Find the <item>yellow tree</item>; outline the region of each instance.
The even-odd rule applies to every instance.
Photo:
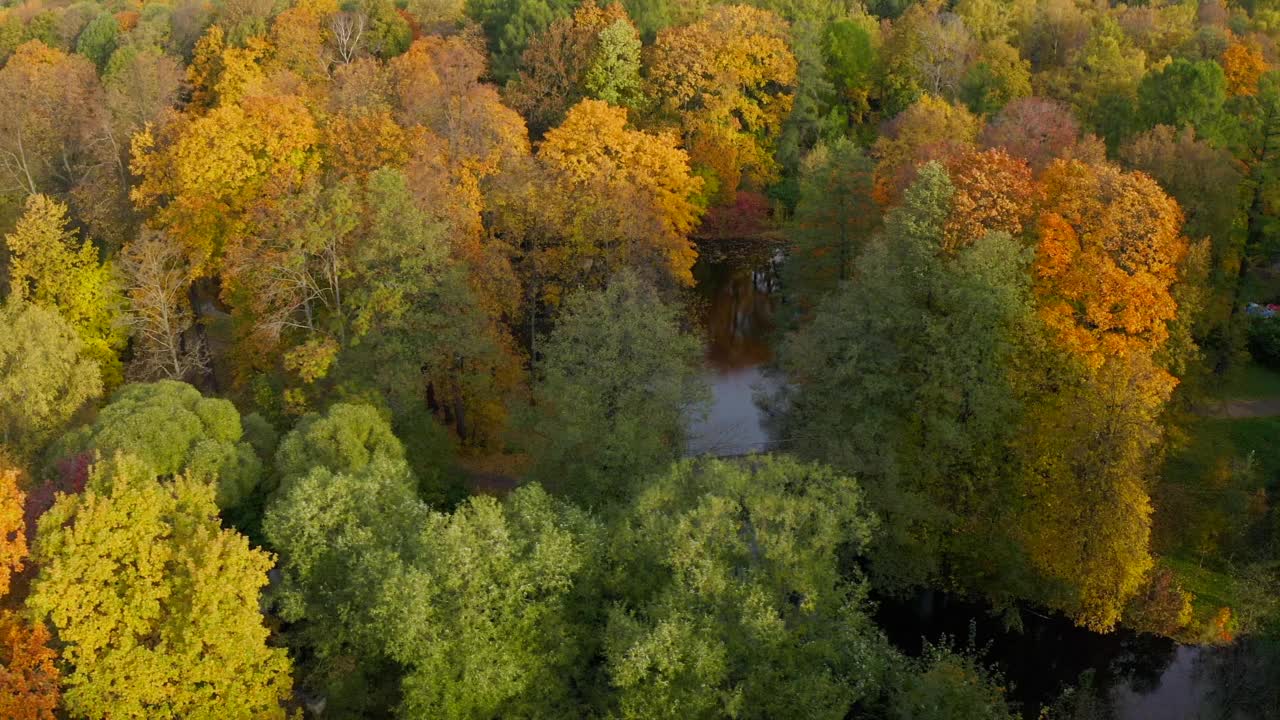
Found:
[[[956,157],[966,152],[976,139],[979,125],[977,118],[965,108],[932,95],[924,95],[892,120],[872,148],[872,155],[877,160],[874,191],[877,202],[885,206],[898,205],[903,192],[915,178],[915,170],[921,164],[930,160],[944,160]]]
[[[268,207],[303,184],[318,170],[320,131],[302,98],[288,96],[249,96],[234,104],[222,105],[201,116],[169,114],[158,128],[150,128],[134,137],[132,170],[141,179],[130,195],[140,207],[154,210],[153,221],[184,248],[194,276],[215,272],[228,243],[238,242],[251,228],[253,210]]]
[[[77,239],[77,230],[70,228],[66,206],[42,194],[29,196],[23,213],[14,231],[4,237],[10,253],[9,276],[10,291],[14,298],[55,310],[75,328],[83,339],[89,355],[99,363],[108,386],[119,382],[122,376],[117,353],[124,348],[128,336],[122,318],[123,298],[110,266],[98,263],[98,251],[91,241]]]
[[[537,155],[546,172],[548,185],[543,202],[559,232],[559,241],[539,249],[540,268],[546,277],[545,294],[554,303],[566,286],[585,281],[592,287],[602,287],[609,277],[623,267],[660,268],[660,278],[686,285],[692,284],[691,269],[697,254],[688,236],[699,219],[699,207],[692,201],[703,183],[690,173],[687,155],[673,135],[650,133],[628,129],[626,111],[597,100],[584,100],[569,111],[563,124],[549,132]]]
[[[21,571],[23,567],[23,560],[27,554],[26,531],[24,516],[24,502],[25,496],[18,485],[19,474],[17,470],[0,467],[0,599],[8,593],[12,575]]]
[[[679,119],[693,163],[715,172],[719,201],[730,201],[741,184],[757,190],[775,180],[778,170],[774,155],[776,140],[792,106],[797,65],[788,45],[789,25],[771,12],[742,5],[714,6],[702,21],[660,32],[650,54],[649,75],[653,91],[664,111]]]
[[[1020,443],[1027,466],[1025,515],[1020,525],[1032,565],[1059,585],[1051,601],[1071,613],[1080,624],[1102,631],[1112,628],[1152,564],[1149,548],[1151,504],[1147,493],[1162,435],[1158,419],[1178,380],[1161,364],[1171,322],[1178,314],[1175,291],[1188,250],[1181,209],[1150,177],[1111,166],[1058,160],[1042,175],[1043,208],[1038,221],[1034,284],[1040,316],[1050,341],[1038,374],[1030,376],[1028,414]]]
[[[274,559],[266,552],[250,548],[247,539],[220,524],[212,485],[180,477],[171,482],[159,480],[135,459],[120,456],[96,466],[83,494],[61,496],[39,522],[34,557],[41,569],[26,604],[34,617],[52,623],[62,645],[61,655],[66,667],[64,705],[72,716],[103,719],[126,717],[204,719],[235,717],[285,718],[281,705],[291,693],[290,663],[283,649],[269,647],[258,601]]]

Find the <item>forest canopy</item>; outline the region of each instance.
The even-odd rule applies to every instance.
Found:
[[[0,718],[1055,718],[1086,718],[1088,682],[1028,707],[978,648],[946,640],[911,650],[891,641],[880,608],[926,593],[977,603],[1014,632],[1030,617],[1054,617],[1094,633],[1141,632],[1201,646],[1280,637],[1280,374],[1280,5],[1272,0],[865,0],[25,0],[0,7]],[[692,431],[715,407],[700,286],[710,257],[754,243],[780,266],[753,409],[767,418],[769,440],[742,457],[693,457]]]

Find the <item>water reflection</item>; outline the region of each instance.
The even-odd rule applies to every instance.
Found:
[[[688,447],[689,454],[738,455],[767,449],[769,441],[763,414],[754,399],[756,393],[773,391],[776,380],[765,372],[765,366],[772,358],[771,342],[774,331],[778,253],[775,245],[756,241],[727,240],[704,243],[694,273],[697,284],[698,307],[707,342],[706,359],[706,379],[712,390],[712,403],[706,417],[691,426]]]
[[[907,601],[881,600],[875,619],[893,643],[908,655],[920,654],[924,640],[936,643],[947,637],[960,646],[977,648],[1002,674],[1010,689],[1009,696],[1025,718],[1038,718],[1041,708],[1053,706],[1067,689],[1075,688],[1075,698],[1051,717],[1066,720],[1280,720],[1280,643],[1247,639],[1225,647],[1182,646],[1166,638],[1120,629],[1104,635],[1079,628],[1062,616],[1023,612],[1021,631],[1009,630],[984,607],[939,592],[925,592]]]

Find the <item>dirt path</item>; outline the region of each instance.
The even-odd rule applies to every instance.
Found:
[[[1202,414],[1209,417],[1231,419],[1262,418],[1280,416],[1280,397],[1272,397],[1268,398],[1222,401],[1203,409]]]

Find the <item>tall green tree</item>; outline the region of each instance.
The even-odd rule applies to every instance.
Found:
[[[433,514],[424,524],[417,539],[417,562],[406,564],[387,580],[379,614],[385,621],[389,654],[410,670],[404,681],[400,716],[466,718],[583,716],[571,693],[589,670],[591,628],[579,626],[579,602],[590,587],[601,530],[589,516],[532,485],[520,488],[502,503],[488,496],[475,496],[451,515]]]
[[[259,609],[259,596],[273,562],[270,554],[250,547],[245,537],[220,525],[212,486],[183,477],[163,481],[143,463],[122,455],[97,465],[83,494],[61,496],[40,521],[33,556],[40,569],[26,606],[34,615],[56,627],[66,672],[63,705],[71,716],[100,719],[126,717],[201,719],[234,717],[285,718],[283,703],[291,694],[290,662],[284,650],[267,645],[268,632]]]
[[[399,676],[386,651],[390,637],[385,620],[376,610],[384,585],[399,574],[404,564],[416,561],[419,537],[430,513],[417,496],[416,481],[402,460],[379,455],[361,466],[317,466],[291,481],[271,502],[262,527],[269,546],[280,554],[281,579],[270,595],[282,619],[292,623],[289,639],[312,659],[300,675],[304,684],[322,691],[327,699],[326,711],[341,717],[386,714],[394,703]]]
[[[1227,127],[1228,117],[1223,113],[1226,96],[1226,82],[1222,67],[1211,59],[1192,62],[1179,57],[1160,70],[1149,74],[1142,81],[1138,90],[1138,109],[1142,122],[1148,127],[1162,124],[1180,129],[1186,126],[1194,127],[1200,137],[1221,142],[1229,131]]]
[[[466,0],[466,14],[481,25],[489,41],[494,76],[502,83],[514,75],[520,58],[531,38],[547,29],[553,22],[570,14],[576,5],[576,0]]]
[[[945,169],[929,162],[908,191],[903,205],[887,216],[883,235],[872,241],[858,260],[858,277],[820,306],[812,323],[782,346],[781,361],[795,387],[785,395],[784,441],[804,456],[826,461],[863,479],[872,506],[886,523],[870,554],[876,579],[889,587],[925,583],[940,573],[954,573],[998,593],[1008,589],[1003,582],[984,582],[986,573],[1007,571],[994,548],[1008,547],[1004,517],[1013,487],[1004,458],[1021,410],[1015,386],[1021,349],[1034,338],[1029,272],[1030,253],[1006,234],[994,233],[971,239],[952,254],[943,251],[944,230],[954,190]]]
[[[521,427],[534,457],[533,477],[585,504],[597,506],[628,497],[644,475],[661,468],[681,454],[689,415],[708,399],[708,390],[699,377],[700,345],[695,337],[681,331],[677,307],[660,301],[655,290],[630,273],[622,273],[602,291],[577,291],[566,299],[556,328],[542,346],[543,360],[537,365],[532,404]]]
[[[815,147],[802,161],[798,183],[798,199],[789,230],[791,244],[783,271],[789,311],[801,318],[806,317],[822,298],[837,290],[840,284],[851,279],[855,272],[855,260],[880,224],[880,208],[873,198],[875,165],[855,142],[844,138]]]

